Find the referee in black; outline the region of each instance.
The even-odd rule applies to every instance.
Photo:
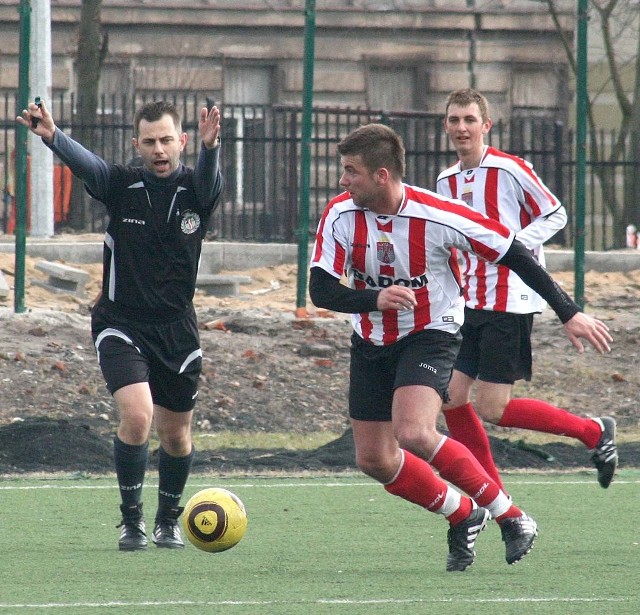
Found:
[[[158,508],[151,540],[159,547],[180,548],[184,546],[178,523],[180,502],[194,455],[191,433],[192,416],[197,396],[202,356],[195,312],[192,304],[201,249],[209,218],[220,198],[223,182],[219,166],[220,116],[219,108],[201,109],[199,120],[200,151],[194,170],[183,165],[180,158],[187,141],[177,109],[168,102],[150,102],[135,113],[133,145],[144,165],[135,167],[110,164],[58,130],[45,104],[30,104],[16,120],[32,130],[83,181],[89,193],[107,207],[109,221],[104,240],[102,293],[92,312],[92,333],[102,374],[118,408],[120,420],[114,443],[114,457],[121,498],[120,551],[146,550],[148,544],[142,506],[142,489],[148,460],[148,440],[153,422],[160,440]]]

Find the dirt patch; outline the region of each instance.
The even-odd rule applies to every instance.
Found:
[[[232,273],[250,276],[253,283],[242,286],[239,297],[217,298],[198,294],[195,301],[199,315],[204,362],[194,431],[212,434],[220,430],[306,434],[322,431],[335,434],[335,440],[315,451],[223,449],[197,452],[194,471],[333,470],[353,469],[353,449],[346,414],[349,324],[344,316],[316,311],[308,301],[310,318],[295,318],[296,266],[288,265]],[[88,299],[54,294],[29,282],[46,277],[34,268],[36,260],[27,258],[26,314],[14,314],[12,296],[0,306],[0,473],[43,471],[107,472],[112,470],[111,442],[117,421],[114,403],[104,387],[89,333],[89,305],[99,289],[100,266],[71,264],[89,271]],[[517,386],[517,396],[538,397],[586,416],[614,416],[618,421],[621,467],[640,467],[640,414],[637,407],[638,371],[640,271],[620,273],[586,273],[587,311],[606,321],[615,337],[613,352],[603,357],[590,350],[579,356],[563,335],[561,325],[549,310],[536,319],[534,334],[534,380]],[[488,427],[498,465],[504,468],[539,468],[556,469],[589,467],[589,453],[571,440]],[[0,254],[0,265],[9,284],[13,286],[13,255]],[[554,275],[571,293],[573,274],[561,273]]]

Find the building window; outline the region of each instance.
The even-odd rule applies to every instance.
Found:
[[[269,142],[267,136],[269,129],[265,115],[264,106],[272,103],[274,67],[268,65],[262,66],[249,66],[227,65],[224,69],[223,140],[224,154],[222,158],[224,175],[227,180],[226,185],[227,199],[239,206],[235,211],[241,213],[237,223],[241,231],[254,220],[263,225],[265,200],[271,189],[270,180],[273,165],[278,163],[268,155]]]
[[[268,104],[272,103],[273,79],[273,68],[269,66],[226,66],[224,72],[224,104]]]
[[[554,70],[547,66],[518,65],[512,67],[511,80],[511,117],[519,116],[561,119],[562,101],[567,99],[568,93],[564,91],[566,81],[564,71],[560,69]]]
[[[390,66],[368,65],[366,75],[366,84],[367,104],[370,109],[393,110],[401,110],[405,111],[419,109],[423,107],[425,87],[423,71],[419,71],[416,66]]]
[[[115,95],[121,96],[130,94],[131,90],[131,66],[127,63],[104,63],[100,71],[99,82],[99,91],[100,95],[110,96]]]

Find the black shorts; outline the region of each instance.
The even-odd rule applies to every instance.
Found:
[[[135,383],[148,382],[154,403],[176,412],[187,412],[194,408],[198,392],[198,382],[202,364],[202,356],[195,312],[191,313],[179,320],[163,324],[136,322],[119,318],[98,307],[92,312],[92,334],[99,362],[107,387],[111,394],[123,387]]]
[[[461,330],[463,340],[454,368],[472,378],[492,383],[511,384],[520,379],[530,381],[532,372],[531,334],[533,325],[534,314],[518,314],[469,309],[465,308],[465,320]]]
[[[365,341],[354,333],[351,339],[349,406],[349,417],[358,420],[381,421],[391,421],[393,396],[395,389],[402,386],[417,385],[427,386],[436,390],[444,401],[448,401],[448,387],[451,377],[453,364],[460,344],[460,335],[437,330],[426,330],[408,336],[389,346],[375,346]]]

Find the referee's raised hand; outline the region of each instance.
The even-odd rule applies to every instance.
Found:
[[[43,100],[36,103],[34,102],[29,103],[28,108],[23,110],[21,115],[16,117],[17,122],[30,129],[33,133],[42,138],[48,144],[52,144],[56,127],[53,119]]]
[[[210,111],[205,107],[202,108],[200,112],[199,125],[199,133],[202,141],[207,149],[213,149],[219,145],[220,133],[221,128],[220,123],[221,118],[219,110],[217,106],[213,106]]]

